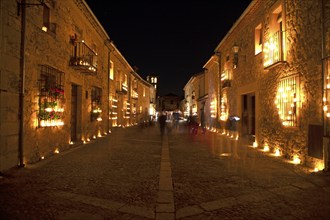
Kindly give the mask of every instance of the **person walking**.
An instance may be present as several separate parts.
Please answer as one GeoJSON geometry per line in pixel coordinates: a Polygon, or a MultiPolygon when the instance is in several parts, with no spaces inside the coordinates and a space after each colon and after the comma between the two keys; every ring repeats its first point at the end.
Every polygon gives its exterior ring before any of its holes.
{"type": "Polygon", "coordinates": [[[205,120],[204,109],[201,109],[201,123],[202,133],[205,134],[206,130],[205,120]]]}
{"type": "Polygon", "coordinates": [[[167,117],[166,116],[163,112],[159,117],[158,120],[160,129],[161,137],[161,141],[163,141],[163,136],[165,132],[166,122],[167,117]]]}

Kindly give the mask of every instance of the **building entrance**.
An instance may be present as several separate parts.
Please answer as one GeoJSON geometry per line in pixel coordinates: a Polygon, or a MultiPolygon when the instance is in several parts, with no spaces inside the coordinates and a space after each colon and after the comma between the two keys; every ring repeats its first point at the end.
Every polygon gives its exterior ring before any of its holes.
{"type": "Polygon", "coordinates": [[[73,84],[72,83],[71,90],[71,126],[71,141],[76,141],[77,139],[77,116],[78,110],[77,112],[78,106],[77,107],[78,99],[78,86],[73,84]]]}
{"type": "Polygon", "coordinates": [[[241,119],[242,125],[241,130],[242,136],[247,136],[252,139],[254,139],[251,141],[254,141],[255,135],[255,108],[256,110],[255,103],[255,93],[248,93],[250,94],[245,94],[241,96],[242,98],[242,112],[241,119]]]}

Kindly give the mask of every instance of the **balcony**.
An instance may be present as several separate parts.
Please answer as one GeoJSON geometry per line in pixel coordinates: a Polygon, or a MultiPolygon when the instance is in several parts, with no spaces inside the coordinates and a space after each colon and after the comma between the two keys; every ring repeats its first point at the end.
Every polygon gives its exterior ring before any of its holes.
{"type": "Polygon", "coordinates": [[[132,92],[131,97],[134,99],[138,99],[138,95],[139,96],[137,91],[136,90],[138,89],[133,89],[132,92]]]}
{"type": "Polygon", "coordinates": [[[118,94],[125,95],[128,93],[128,88],[127,84],[117,81],[116,84],[116,91],[118,94]]]}
{"type": "Polygon", "coordinates": [[[73,44],[72,48],[72,52],[69,65],[73,67],[75,69],[79,70],[83,73],[92,74],[96,74],[97,72],[97,54],[89,47],[82,41],[83,42],[78,42],[74,41],[73,44]]]}
{"type": "Polygon", "coordinates": [[[222,89],[226,88],[231,87],[231,80],[223,80],[222,83],[222,89]]]}
{"type": "Polygon", "coordinates": [[[285,62],[284,57],[284,37],[284,32],[280,31],[279,31],[277,32],[276,32],[265,41],[263,52],[264,58],[264,62],[263,64],[265,69],[267,69],[278,65],[285,62]]]}

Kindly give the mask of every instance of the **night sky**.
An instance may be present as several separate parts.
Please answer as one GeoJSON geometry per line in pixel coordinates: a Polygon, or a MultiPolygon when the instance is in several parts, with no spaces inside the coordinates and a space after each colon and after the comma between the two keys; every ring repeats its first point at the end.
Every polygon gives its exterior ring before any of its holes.
{"type": "Polygon", "coordinates": [[[178,0],[174,1],[170,0],[143,0],[129,1],[125,0],[117,1],[91,0],[85,0],[118,49],[132,67],[138,67],[137,72],[144,80],[148,74],[154,74],[159,76],[159,94],[164,95],[172,93],[183,96],[183,88],[189,80],[192,75],[201,71],[203,66],[214,53],[214,50],[235,22],[247,7],[251,0],[189,1],[178,0]]]}

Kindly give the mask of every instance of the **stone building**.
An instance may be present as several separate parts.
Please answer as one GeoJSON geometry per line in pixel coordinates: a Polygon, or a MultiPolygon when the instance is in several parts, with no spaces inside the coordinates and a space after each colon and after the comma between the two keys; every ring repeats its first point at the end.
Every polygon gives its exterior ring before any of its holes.
{"type": "Polygon", "coordinates": [[[115,46],[84,0],[73,0],[61,1],[57,0],[41,1],[34,0],[28,1],[0,1],[0,73],[0,171],[8,169],[17,165],[22,166],[27,163],[33,163],[69,148],[76,144],[84,143],[107,134],[111,131],[112,127],[120,125],[125,126],[132,125],[137,121],[138,113],[146,113],[150,106],[150,93],[152,86],[138,75],[115,46]]]}
{"type": "MultiPolygon", "coordinates": [[[[204,70],[200,72],[193,75],[186,84],[183,90],[184,90],[185,98],[185,103],[184,114],[186,117],[189,116],[197,116],[199,120],[200,119],[202,114],[207,115],[205,116],[210,118],[211,119],[211,115],[207,110],[206,106],[208,102],[208,84],[206,80],[207,71],[205,68],[204,70]]],[[[208,122],[211,120],[206,120],[208,122]]],[[[209,125],[209,123],[206,124],[209,125]]],[[[214,116],[213,114],[212,117],[214,116]]]]}
{"type": "Polygon", "coordinates": [[[279,153],[286,158],[319,169],[328,169],[329,154],[330,116],[329,110],[330,86],[330,60],[329,56],[330,46],[330,0],[324,0],[313,1],[307,0],[297,1],[285,0],[253,0],[215,49],[215,53],[203,67],[207,69],[208,93],[208,101],[207,108],[211,108],[211,102],[217,100],[217,116],[222,129],[226,129],[226,121],[231,116],[236,116],[240,118],[237,130],[240,136],[248,138],[259,148],[269,147],[270,151],[279,153]]]}
{"type": "Polygon", "coordinates": [[[155,116],[157,111],[159,111],[159,107],[157,106],[158,90],[158,76],[154,74],[149,74],[146,79],[148,83],[150,83],[153,87],[154,88],[150,88],[150,98],[151,96],[150,103],[151,103],[150,110],[150,115],[152,115],[152,119],[154,120],[153,116],[155,116]]]}
{"type": "Polygon", "coordinates": [[[162,96],[160,96],[158,100],[159,102],[159,107],[161,110],[162,111],[172,111],[179,110],[180,105],[181,97],[175,94],[169,93],[169,94],[162,96]]]}

